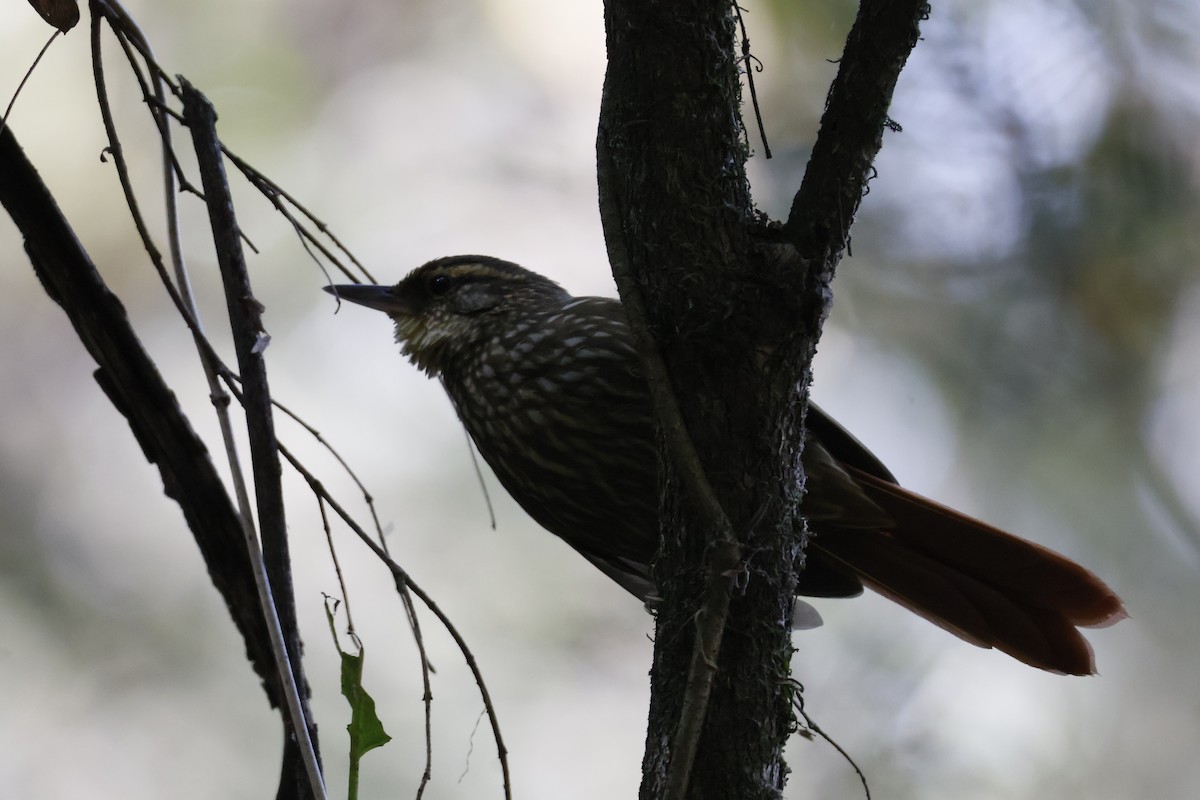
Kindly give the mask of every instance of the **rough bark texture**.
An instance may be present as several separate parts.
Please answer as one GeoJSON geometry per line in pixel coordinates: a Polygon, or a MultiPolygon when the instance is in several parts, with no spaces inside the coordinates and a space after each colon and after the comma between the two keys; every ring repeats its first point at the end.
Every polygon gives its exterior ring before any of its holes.
{"type": "MultiPolygon", "coordinates": [[[[786,778],[781,753],[792,724],[788,684],[792,596],[801,548],[796,511],[799,499],[802,402],[812,331],[797,330],[802,273],[795,273],[793,285],[780,292],[780,274],[755,253],[753,232],[756,226],[744,169],[746,152],[739,114],[740,83],[734,53],[734,21],[725,2],[609,3],[605,12],[610,57],[598,145],[612,170],[601,179],[621,210],[619,222],[605,219],[607,236],[619,236],[645,302],[650,329],[667,364],[683,416],[714,489],[742,545],[741,570],[721,649],[711,700],[690,783],[690,798],[775,797],[786,778]]],[[[668,469],[664,512],[665,550],[656,570],[667,601],[658,617],[643,798],[663,797],[695,634],[695,611],[706,584],[713,521],[698,517],[676,488],[672,470],[668,469]]]]}
{"type": "MultiPolygon", "coordinates": [[[[617,281],[623,298],[644,304],[647,327],[667,365],[674,394],[709,481],[742,547],[707,712],[686,794],[690,798],[768,798],[780,795],[788,772],[781,753],[793,725],[790,683],[790,625],[796,570],[802,566],[803,524],[797,512],[803,485],[801,454],[810,362],[830,298],[828,289],[885,128],[891,93],[926,9],[923,3],[866,2],[851,34],[812,160],[786,226],[769,225],[754,213],[744,167],[747,150],[739,112],[740,87],[732,5],[720,0],[607,0],[605,14],[609,60],[597,143],[602,216],[611,258],[629,268],[617,281]]],[[[670,458],[664,458],[663,551],[655,569],[666,601],[658,613],[648,736],[641,795],[645,800],[670,796],[669,775],[697,627],[697,617],[715,551],[715,520],[697,512],[681,490],[670,458]]]]}

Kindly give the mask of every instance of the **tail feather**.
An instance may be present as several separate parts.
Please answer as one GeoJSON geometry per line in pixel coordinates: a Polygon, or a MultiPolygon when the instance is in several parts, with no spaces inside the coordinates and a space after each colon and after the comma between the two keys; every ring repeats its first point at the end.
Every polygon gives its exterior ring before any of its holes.
{"type": "Polygon", "coordinates": [[[1076,628],[1109,625],[1126,616],[1120,600],[1110,588],[1089,571],[1057,553],[950,510],[881,479],[847,467],[864,492],[896,523],[887,531],[840,529],[812,538],[811,547],[848,568],[869,587],[971,643],[996,648],[1028,664],[1053,672],[1081,675],[1096,672],[1091,647],[1076,628]]]}

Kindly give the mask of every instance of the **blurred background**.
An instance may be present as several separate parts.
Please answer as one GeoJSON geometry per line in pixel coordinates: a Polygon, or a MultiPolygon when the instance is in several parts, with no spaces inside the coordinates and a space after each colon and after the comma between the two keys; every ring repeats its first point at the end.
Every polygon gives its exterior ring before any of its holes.
{"type": "MultiPolygon", "coordinates": [[[[1074,556],[1108,579],[1125,599],[1133,619],[1092,635],[1101,677],[1065,680],[966,645],[876,597],[819,603],[827,625],[796,636],[795,676],[805,684],[808,713],[861,764],[878,798],[1192,797],[1200,779],[1200,427],[1200,4],[1186,0],[978,0],[937,3],[899,85],[892,115],[904,131],[888,135],[835,287],[835,308],[816,363],[815,398],[875,450],[907,486],[1074,556]]],[[[129,2],[167,72],[185,74],[217,104],[223,140],[324,219],[383,283],[436,256],[472,252],[503,256],[550,275],[578,294],[614,294],[596,211],[593,140],[605,58],[600,4],[523,0],[361,0],[354,2],[129,2]]],[[[0,785],[19,798],[265,798],[274,792],[280,735],[179,512],[91,376],[93,365],[32,274],[11,221],[0,219],[0,679],[0,785]]],[[[239,183],[241,223],[261,253],[250,262],[272,340],[268,355],[275,394],[335,444],[375,494],[396,557],[452,617],[475,651],[501,717],[518,798],[635,797],[643,745],[652,623],[635,601],[522,514],[488,475],[494,532],[461,429],[440,388],[402,361],[384,316],[349,306],[336,315],[320,273],[270,206],[239,183]]],[[[17,102],[10,122],[215,454],[219,440],[197,358],[124,213],[97,112],[84,24],[55,44],[17,102]]],[[[752,48],[767,69],[755,75],[775,159],[752,159],[755,200],[781,219],[798,184],[855,5],[841,1],[748,4],[752,48]]],[[[385,573],[342,528],[336,538],[366,654],[366,680],[394,742],[364,759],[363,797],[412,797],[423,766],[420,674],[412,640],[385,573]]],[[[289,475],[291,531],[309,672],[333,797],[344,792],[345,712],[321,597],[338,592],[313,498],[289,475]]],[[[425,633],[435,665],[433,798],[500,797],[498,766],[478,695],[450,640],[426,614],[425,633]]],[[[108,75],[123,139],[147,210],[161,234],[155,141],[137,89],[108,38],[108,75]]],[[[855,774],[827,744],[794,739],[788,797],[860,797],[855,774]]],[[[50,31],[23,2],[0,5],[0,99],[7,101],[50,31]]],[[[225,327],[222,297],[199,203],[187,197],[187,250],[210,331],[225,327]]],[[[297,426],[281,420],[279,434],[365,520],[351,484],[297,426]]]]}

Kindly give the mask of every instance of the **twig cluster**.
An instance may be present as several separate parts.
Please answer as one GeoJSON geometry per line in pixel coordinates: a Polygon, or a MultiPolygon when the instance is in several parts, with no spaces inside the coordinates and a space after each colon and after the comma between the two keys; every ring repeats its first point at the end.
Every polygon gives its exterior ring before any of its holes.
{"type": "MultiPolygon", "coordinates": [[[[232,476],[236,505],[231,503],[199,441],[138,341],[120,305],[106,287],[8,130],[1,129],[0,174],[13,192],[2,191],[5,205],[24,234],[30,256],[47,289],[64,308],[101,367],[96,378],[128,419],[149,459],[160,467],[168,493],[181,504],[215,582],[228,604],[273,704],[284,706],[289,730],[288,747],[295,747],[308,780],[285,774],[282,780],[296,784],[279,795],[326,797],[300,658],[283,511],[279,455],[302,476],[316,498],[332,553],[332,536],[326,512],[330,508],[390,570],[418,650],[424,690],[425,768],[415,795],[422,797],[432,771],[432,714],[431,669],[414,596],[431,612],[455,642],[477,683],[497,746],[506,799],[512,797],[506,752],[492,701],[473,653],[449,618],[388,552],[373,498],[339,453],[314,428],[271,397],[262,355],[270,339],[260,323],[261,306],[254,298],[241,248],[247,241],[236,221],[223,163],[229,163],[281,213],[328,280],[328,265],[352,280],[375,280],[323,222],[251,164],[230,151],[216,136],[214,109],[185,79],[168,76],[135,21],[116,0],[90,0],[90,36],[96,93],[108,142],[104,156],[111,159],[140,240],[168,296],[191,333],[208,382],[232,476]],[[102,53],[105,26],[118,43],[157,128],[160,138],[168,256],[164,258],[140,207],[111,106],[102,53]],[[178,201],[181,192],[199,196],[207,206],[226,293],[239,369],[229,368],[206,335],[184,255],[178,201]],[[273,409],[281,410],[330,453],[358,487],[371,514],[372,537],[274,434],[273,409]],[[232,396],[246,411],[260,540],[229,411],[232,396]],[[181,126],[191,133],[201,176],[200,189],[189,180],[173,145],[172,132],[181,126]],[[188,497],[194,482],[185,473],[198,467],[209,498],[188,497]],[[244,537],[240,555],[229,549],[228,528],[239,529],[244,537]],[[222,529],[224,544],[214,549],[214,529],[222,529]],[[87,298],[73,296],[91,285],[98,294],[87,298]],[[221,516],[210,526],[203,525],[205,505],[210,517],[221,516]],[[148,390],[130,379],[147,376],[148,390]],[[245,606],[256,590],[257,608],[245,606]],[[255,590],[248,590],[247,571],[252,573],[255,590]],[[211,510],[229,508],[227,517],[211,510]]],[[[346,601],[344,578],[336,567],[346,601]]]]}

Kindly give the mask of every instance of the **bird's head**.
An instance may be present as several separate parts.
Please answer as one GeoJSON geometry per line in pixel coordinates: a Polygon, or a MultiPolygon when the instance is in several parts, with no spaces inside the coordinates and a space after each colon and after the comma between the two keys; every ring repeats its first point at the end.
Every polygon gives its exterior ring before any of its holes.
{"type": "Polygon", "coordinates": [[[432,375],[440,375],[454,355],[511,333],[524,319],[541,311],[560,307],[571,298],[557,283],[513,263],[485,256],[467,255],[437,259],[419,267],[394,286],[354,285],[327,286],[324,290],[341,299],[382,311],[394,319],[396,339],[405,355],[419,368],[432,375]]]}

